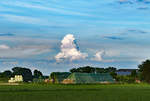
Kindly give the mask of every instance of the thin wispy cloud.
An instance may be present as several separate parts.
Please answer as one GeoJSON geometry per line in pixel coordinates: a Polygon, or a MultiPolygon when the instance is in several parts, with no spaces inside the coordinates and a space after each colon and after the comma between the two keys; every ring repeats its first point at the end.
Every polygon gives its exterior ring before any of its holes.
{"type": "Polygon", "coordinates": [[[5,7],[1,6],[0,7],[0,12],[15,12],[16,13],[21,12],[21,10],[10,8],[5,7]]]}
{"type": "MultiPolygon", "coordinates": [[[[128,7],[134,8],[136,8],[136,10],[139,10],[148,11],[150,3],[150,1],[148,0],[119,0],[118,3],[123,6],[126,5],[128,5],[128,7]]],[[[127,9],[127,6],[124,6],[126,7],[127,9]]]]}
{"type": "Polygon", "coordinates": [[[0,46],[0,58],[24,58],[32,56],[37,55],[44,53],[50,52],[51,51],[50,47],[41,45],[32,45],[24,46],[24,45],[16,47],[11,47],[7,45],[3,44],[1,45],[0,46]]]}
{"type": "Polygon", "coordinates": [[[54,12],[67,15],[71,15],[84,16],[92,16],[86,13],[72,11],[66,10],[62,8],[56,8],[52,7],[48,6],[50,7],[40,5],[38,4],[32,4],[24,2],[17,1],[13,2],[9,1],[10,2],[2,2],[3,4],[8,5],[22,7],[36,9],[41,10],[45,10],[49,12],[54,12]]]}
{"type": "Polygon", "coordinates": [[[10,21],[24,23],[35,24],[46,25],[48,25],[43,23],[45,22],[47,22],[40,19],[32,17],[26,16],[22,16],[10,14],[0,14],[0,17],[6,19],[10,21]]]}
{"type": "Polygon", "coordinates": [[[0,36],[15,36],[15,34],[11,33],[0,33],[0,36]]]}
{"type": "Polygon", "coordinates": [[[114,40],[123,40],[125,38],[114,36],[104,36],[104,38],[114,40]]]}
{"type": "Polygon", "coordinates": [[[141,3],[146,4],[150,4],[150,0],[119,0],[118,2],[122,4],[124,3],[127,4],[133,4],[138,3],[136,4],[141,3]]]}
{"type": "Polygon", "coordinates": [[[147,34],[148,32],[143,30],[137,29],[129,29],[128,32],[139,34],[147,34]]]}

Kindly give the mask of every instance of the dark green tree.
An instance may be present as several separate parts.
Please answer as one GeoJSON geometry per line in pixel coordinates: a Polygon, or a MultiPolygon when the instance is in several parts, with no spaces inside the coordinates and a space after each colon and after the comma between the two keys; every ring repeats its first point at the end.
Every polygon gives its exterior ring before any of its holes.
{"type": "Polygon", "coordinates": [[[106,72],[105,68],[95,68],[95,72],[98,73],[106,73],[106,72]]]}
{"type": "Polygon", "coordinates": [[[76,68],[73,68],[69,70],[71,71],[69,72],[73,73],[78,72],[76,68]]]}
{"type": "Polygon", "coordinates": [[[55,83],[56,75],[55,77],[56,73],[54,72],[53,71],[50,75],[50,79],[52,80],[52,83],[55,83]]]}
{"type": "Polygon", "coordinates": [[[116,81],[120,82],[121,83],[134,83],[135,81],[136,80],[132,77],[128,75],[127,76],[123,76],[117,75],[116,77],[116,81]]]}
{"type": "Polygon", "coordinates": [[[12,72],[9,70],[5,70],[7,71],[2,72],[2,76],[4,77],[8,77],[8,78],[12,76],[12,72]]]}
{"type": "Polygon", "coordinates": [[[84,67],[77,68],[77,71],[83,73],[94,73],[95,72],[95,68],[88,66],[84,67]]]}
{"type": "Polygon", "coordinates": [[[33,79],[31,70],[27,68],[18,67],[14,67],[13,69],[12,67],[13,75],[22,75],[23,77],[23,81],[25,82],[32,81],[32,79],[33,79]]]}
{"type": "Polygon", "coordinates": [[[117,69],[114,67],[107,67],[109,68],[105,68],[106,72],[116,72],[117,69]]]}
{"type": "Polygon", "coordinates": [[[89,66],[84,66],[86,67],[73,68],[69,71],[72,73],[76,72],[83,73],[105,73],[116,72],[116,68],[112,67],[104,68],[93,67],[89,66]]]}
{"type": "Polygon", "coordinates": [[[85,67],[74,68],[69,71],[73,73],[75,72],[82,73],[94,73],[95,72],[95,68],[89,66],[85,66],[85,67]]]}
{"type": "Polygon", "coordinates": [[[141,62],[143,63],[138,66],[139,70],[139,71],[141,74],[141,80],[145,81],[149,83],[150,83],[150,60],[145,60],[147,61],[141,62]]]}
{"type": "Polygon", "coordinates": [[[36,78],[43,77],[43,76],[42,72],[38,70],[34,70],[34,78],[36,78]]]}
{"type": "Polygon", "coordinates": [[[137,76],[138,75],[136,70],[133,70],[131,73],[131,77],[132,77],[136,78],[137,76]]]}
{"type": "Polygon", "coordinates": [[[117,73],[115,72],[110,72],[110,74],[115,80],[117,76],[117,73]]]}

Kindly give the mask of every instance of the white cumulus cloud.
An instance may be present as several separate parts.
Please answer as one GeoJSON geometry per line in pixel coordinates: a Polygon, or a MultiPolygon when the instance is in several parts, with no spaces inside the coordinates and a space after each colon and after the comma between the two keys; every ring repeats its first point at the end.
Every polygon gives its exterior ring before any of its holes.
{"type": "Polygon", "coordinates": [[[96,53],[94,56],[95,57],[90,60],[99,61],[103,61],[103,56],[105,53],[105,51],[103,50],[97,52],[96,53]]]}
{"type": "Polygon", "coordinates": [[[61,42],[61,52],[56,55],[55,57],[56,61],[60,61],[67,60],[71,61],[75,60],[84,59],[88,56],[86,53],[81,53],[79,50],[77,45],[76,44],[74,36],[71,34],[69,34],[65,36],[61,42]]]}
{"type": "Polygon", "coordinates": [[[9,49],[10,47],[6,45],[2,44],[1,46],[0,44],[0,49],[9,49]]]}

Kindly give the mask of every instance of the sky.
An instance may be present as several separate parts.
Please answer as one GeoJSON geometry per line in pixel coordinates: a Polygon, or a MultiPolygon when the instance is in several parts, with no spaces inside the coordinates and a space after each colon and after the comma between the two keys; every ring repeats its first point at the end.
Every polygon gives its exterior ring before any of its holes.
{"type": "Polygon", "coordinates": [[[88,65],[98,67],[107,67],[112,66],[118,68],[137,68],[140,63],[150,57],[150,39],[149,41],[150,33],[150,0],[1,0],[0,3],[0,71],[8,70],[16,66],[26,67],[32,70],[37,69],[48,75],[54,71],[56,72],[69,71],[69,69],[88,65]]]}

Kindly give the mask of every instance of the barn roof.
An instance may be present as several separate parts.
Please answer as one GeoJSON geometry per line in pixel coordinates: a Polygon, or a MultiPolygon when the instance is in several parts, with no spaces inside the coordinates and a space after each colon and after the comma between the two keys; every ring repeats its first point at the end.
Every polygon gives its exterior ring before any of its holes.
{"type": "Polygon", "coordinates": [[[137,71],[139,69],[120,69],[116,71],[119,72],[131,72],[135,70],[137,71]]]}

